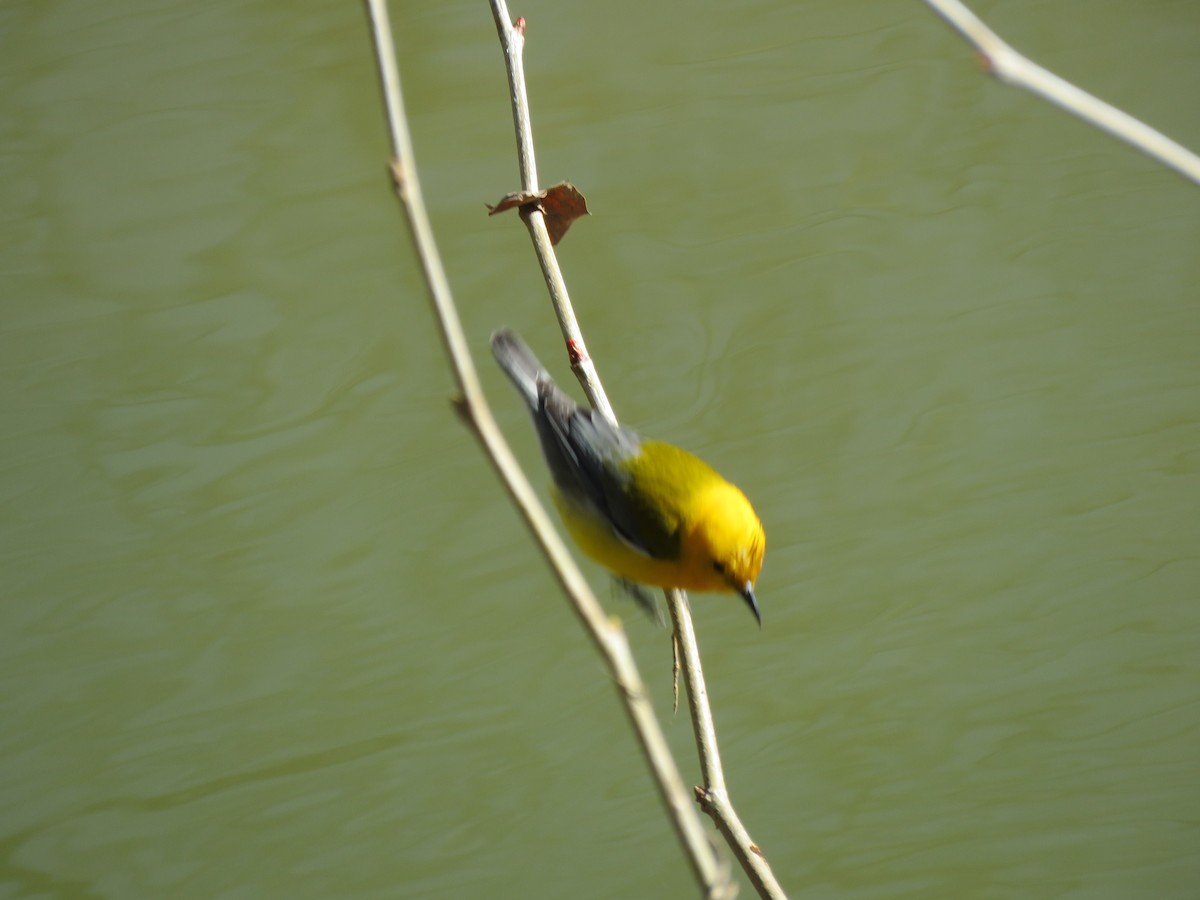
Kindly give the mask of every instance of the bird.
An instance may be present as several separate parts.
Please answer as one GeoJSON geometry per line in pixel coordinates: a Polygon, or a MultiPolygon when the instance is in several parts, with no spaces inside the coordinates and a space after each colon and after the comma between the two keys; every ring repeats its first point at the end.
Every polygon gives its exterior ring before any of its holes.
{"type": "Polygon", "coordinates": [[[570,535],[586,555],[611,571],[623,583],[706,592],[728,592],[740,595],[762,627],[755,585],[762,567],[766,540],[762,523],[745,494],[698,457],[669,443],[643,439],[634,430],[614,424],[591,407],[581,406],[560,388],[519,335],[504,327],[491,336],[492,353],[529,408],[552,479],[552,498],[570,535]]]}

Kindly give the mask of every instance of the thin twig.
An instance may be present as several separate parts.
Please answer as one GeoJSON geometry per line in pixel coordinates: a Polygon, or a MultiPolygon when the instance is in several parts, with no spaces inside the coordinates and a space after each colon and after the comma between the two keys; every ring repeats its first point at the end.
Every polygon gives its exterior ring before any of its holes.
{"type": "MultiPolygon", "coordinates": [[[[587,350],[541,211],[533,207],[522,216],[528,228],[550,295],[552,304],[564,338],[572,348],[571,365],[592,406],[610,421],[615,422],[615,415],[587,350]]],[[[536,165],[527,92],[525,86],[523,58],[525,24],[523,18],[513,25],[504,0],[490,0],[499,38],[505,55],[518,149],[518,160],[522,191],[532,194],[538,191],[536,165]]]]}
{"type": "Polygon", "coordinates": [[[699,651],[691,617],[687,614],[687,601],[680,591],[681,602],[669,604],[678,641],[684,649],[684,663],[682,667],[686,684],[689,707],[705,787],[696,788],[697,799],[723,836],[761,897],[768,898],[784,898],[785,894],[761,850],[749,835],[730,799],[721,762],[703,671],[699,664],[699,651]],[[694,655],[696,666],[687,662],[694,655]],[[675,615],[682,608],[684,615],[675,615]]]}
{"type": "Polygon", "coordinates": [[[1021,55],[1005,42],[958,0],[924,0],[928,5],[975,47],[990,72],[1002,81],[1028,90],[1122,140],[1200,185],[1200,158],[1196,154],[1137,119],[1086,92],[1021,55]]]}
{"type": "MultiPolygon", "coordinates": [[[[688,689],[689,705],[704,784],[698,795],[709,798],[700,805],[711,816],[762,897],[779,898],[785,896],[764,857],[748,835],[729,800],[712,715],[704,685],[703,670],[686,595],[682,590],[667,590],[666,597],[673,623],[677,665],[681,666],[688,689]]],[[[541,213],[536,210],[524,215],[559,323],[571,353],[573,367],[593,407],[616,425],[616,418],[591,359],[586,350],[541,213]]],[[[523,69],[525,20],[512,23],[504,0],[490,0],[506,62],[517,142],[522,191],[533,193],[538,190],[531,123],[523,69]]]]}
{"type": "Polygon", "coordinates": [[[416,168],[403,103],[394,46],[385,0],[366,0],[393,146],[392,173],[397,195],[401,199],[454,375],[462,394],[459,406],[540,546],[560,584],[607,665],[645,755],[664,804],[681,839],[698,880],[708,897],[725,898],[737,893],[727,871],[717,860],[696,810],[689,798],[638,672],[625,633],[618,621],[607,618],[539,501],[498,428],[483,395],[429,223],[416,168]]]}

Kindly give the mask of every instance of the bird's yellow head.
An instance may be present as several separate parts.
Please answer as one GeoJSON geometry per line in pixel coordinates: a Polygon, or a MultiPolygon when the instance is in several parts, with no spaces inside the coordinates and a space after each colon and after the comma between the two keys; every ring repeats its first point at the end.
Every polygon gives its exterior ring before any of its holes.
{"type": "Polygon", "coordinates": [[[760,623],[761,619],[754,591],[754,585],[761,571],[765,550],[765,532],[758,517],[744,494],[732,484],[722,480],[708,486],[697,499],[690,522],[690,532],[686,540],[697,573],[705,572],[704,583],[693,585],[697,590],[732,591],[742,596],[760,623]]]}

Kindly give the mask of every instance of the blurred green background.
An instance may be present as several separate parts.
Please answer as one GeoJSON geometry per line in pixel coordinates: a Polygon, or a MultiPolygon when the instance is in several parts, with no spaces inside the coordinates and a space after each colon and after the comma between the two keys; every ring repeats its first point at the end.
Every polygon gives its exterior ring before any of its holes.
{"type": "MultiPolygon", "coordinates": [[[[694,607],[731,788],[741,814],[794,897],[1195,898],[1200,855],[1200,189],[1104,135],[979,73],[968,48],[920,3],[587,4],[529,0],[527,66],[542,181],[574,180],[595,214],[576,224],[559,252],[578,312],[614,404],[627,423],[704,455],[752,497],[769,531],[761,632],[739,601],[697,595],[694,607]]],[[[50,0],[0,9],[0,499],[0,898],[689,897],[695,891],[604,672],[448,399],[453,389],[385,170],[388,151],[363,9],[355,2],[180,2],[50,0]]],[[[543,481],[531,428],[485,348],[494,327],[512,325],[570,382],[529,242],[515,215],[488,219],[483,206],[518,186],[504,66],[486,3],[393,3],[418,162],[448,271],[491,398],[520,455],[543,481]]],[[[1200,4],[1018,1],[976,7],[1018,49],[1195,148],[1200,147],[1200,4]]],[[[669,640],[588,568],[597,590],[625,620],[686,778],[697,778],[687,719],[671,716],[669,640]]]]}

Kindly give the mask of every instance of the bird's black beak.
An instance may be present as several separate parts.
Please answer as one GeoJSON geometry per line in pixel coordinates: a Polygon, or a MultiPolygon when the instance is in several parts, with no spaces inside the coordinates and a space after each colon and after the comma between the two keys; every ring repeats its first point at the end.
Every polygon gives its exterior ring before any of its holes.
{"type": "Polygon", "coordinates": [[[742,598],[746,601],[761,628],[762,622],[760,613],[752,585],[748,580],[742,587],[738,588],[738,592],[742,598]]]}

